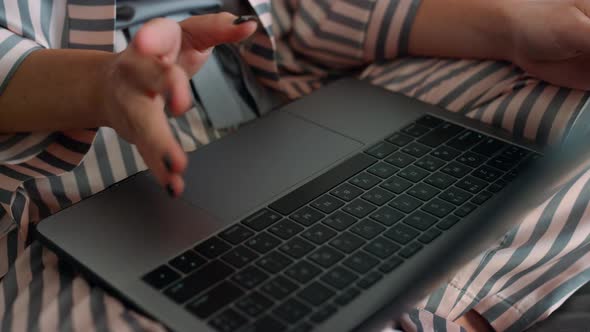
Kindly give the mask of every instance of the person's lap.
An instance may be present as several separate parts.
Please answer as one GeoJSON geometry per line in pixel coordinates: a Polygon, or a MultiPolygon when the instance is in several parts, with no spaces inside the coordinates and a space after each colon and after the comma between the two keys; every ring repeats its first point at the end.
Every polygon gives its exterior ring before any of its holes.
{"type": "MultiPolygon", "coordinates": [[[[516,135],[533,139],[540,143],[557,142],[572,122],[585,97],[583,93],[551,86],[530,77],[505,63],[408,58],[369,66],[362,76],[381,86],[442,107],[508,130],[516,135]]],[[[533,211],[527,219],[496,246],[472,261],[453,280],[419,305],[426,310],[406,315],[401,322],[406,330],[421,330],[414,316],[424,316],[428,312],[432,312],[433,329],[438,324],[451,324],[444,319],[454,320],[467,310],[474,308],[492,322],[497,329],[510,328],[505,324],[514,320],[510,316],[527,309],[510,310],[512,303],[504,301],[527,288],[511,278],[536,279],[574,250],[582,250],[578,244],[590,231],[590,223],[580,215],[576,228],[576,237],[544,264],[538,263],[551,251],[542,249],[554,246],[559,236],[549,232],[542,233],[535,242],[530,242],[531,234],[539,233],[542,227],[557,232],[566,228],[570,215],[586,205],[585,197],[582,193],[587,173],[576,182],[564,187],[563,197],[533,211]],[[517,252],[523,256],[519,265],[509,259],[517,252]],[[556,206],[548,216],[547,206],[556,206]],[[513,287],[502,287],[508,282],[513,282],[513,287]],[[573,199],[575,203],[569,203],[565,198],[573,199]]],[[[84,330],[94,327],[100,331],[102,326],[114,330],[164,330],[161,325],[135,313],[98,288],[90,286],[85,279],[72,273],[70,269],[61,265],[56,256],[36,243],[27,247],[27,227],[22,227],[19,234],[13,234],[0,244],[0,252],[5,251],[5,257],[12,257],[11,266],[0,284],[0,320],[4,331],[11,327],[15,330],[30,329],[34,326],[41,330],[84,330]]],[[[586,268],[582,260],[575,260],[576,268],[582,270],[586,268]]],[[[421,329],[428,330],[424,324],[421,329]]]]}

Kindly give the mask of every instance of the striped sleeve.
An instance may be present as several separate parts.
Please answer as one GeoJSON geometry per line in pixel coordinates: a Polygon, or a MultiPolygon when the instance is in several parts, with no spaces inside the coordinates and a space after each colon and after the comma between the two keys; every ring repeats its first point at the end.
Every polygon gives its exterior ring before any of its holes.
{"type": "Polygon", "coordinates": [[[295,9],[292,21],[292,32],[289,38],[290,44],[293,49],[320,64],[332,68],[349,68],[364,65],[370,62],[388,60],[407,53],[409,36],[416,12],[420,4],[420,0],[379,0],[375,1],[355,0],[339,0],[335,1],[316,0],[312,1],[299,1],[295,9]]]}

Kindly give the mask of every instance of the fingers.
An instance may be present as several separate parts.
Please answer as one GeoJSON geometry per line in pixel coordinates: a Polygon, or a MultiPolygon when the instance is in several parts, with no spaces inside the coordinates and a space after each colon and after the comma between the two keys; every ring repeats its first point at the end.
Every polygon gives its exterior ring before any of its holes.
{"type": "Polygon", "coordinates": [[[220,44],[240,41],[251,35],[257,29],[257,22],[250,20],[244,20],[238,24],[233,23],[239,18],[229,13],[214,14],[195,16],[187,19],[179,24],[187,40],[194,49],[201,52],[220,44]]]}
{"type": "MultiPolygon", "coordinates": [[[[131,115],[138,118],[129,120],[135,123],[134,141],[146,164],[150,169],[160,184],[168,190],[174,198],[179,196],[184,189],[184,183],[182,178],[182,174],[186,168],[188,160],[186,155],[182,148],[175,138],[167,120],[164,112],[158,109],[146,109],[141,112],[135,112],[131,115]]],[[[153,107],[153,103],[148,103],[147,107],[153,107]]]]}
{"type": "Polygon", "coordinates": [[[557,37],[557,43],[579,53],[586,54],[590,54],[590,18],[588,15],[590,12],[590,1],[578,1],[578,6],[571,9],[572,11],[571,15],[567,15],[568,18],[556,23],[561,27],[557,37]]]}
{"type": "Polygon", "coordinates": [[[180,23],[183,35],[181,51],[178,60],[179,65],[184,68],[189,76],[193,76],[202,66],[206,62],[212,48],[217,45],[221,44],[241,41],[251,35],[257,29],[257,22],[250,19],[242,20],[241,23],[235,24],[237,17],[228,13],[195,16],[190,18],[180,23]]]}
{"type": "Polygon", "coordinates": [[[135,36],[131,46],[141,55],[149,55],[157,57],[167,64],[175,63],[181,47],[181,30],[179,24],[172,20],[163,18],[158,18],[148,22],[141,27],[135,36]]]}

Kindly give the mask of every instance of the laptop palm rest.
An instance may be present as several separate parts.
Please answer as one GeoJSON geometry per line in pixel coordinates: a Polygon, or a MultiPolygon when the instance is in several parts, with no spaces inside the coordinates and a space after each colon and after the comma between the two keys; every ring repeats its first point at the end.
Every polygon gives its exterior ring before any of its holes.
{"type": "Polygon", "coordinates": [[[186,190],[181,200],[171,200],[147,173],[140,174],[45,220],[39,226],[38,231],[48,242],[56,245],[62,252],[73,253],[79,262],[108,279],[112,283],[143,273],[219,230],[288,192],[293,187],[318,174],[361,148],[363,144],[286,113],[278,112],[244,127],[236,133],[202,148],[190,154],[190,164],[185,176],[186,190]]]}

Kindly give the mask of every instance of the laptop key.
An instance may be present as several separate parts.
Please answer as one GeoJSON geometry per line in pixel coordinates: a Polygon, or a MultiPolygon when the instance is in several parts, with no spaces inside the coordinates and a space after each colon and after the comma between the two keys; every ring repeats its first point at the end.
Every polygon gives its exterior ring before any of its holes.
{"type": "Polygon", "coordinates": [[[402,149],[403,152],[408,154],[414,157],[419,158],[423,156],[431,151],[431,148],[419,143],[413,142],[403,148],[402,149]]]}
{"type": "Polygon", "coordinates": [[[358,251],[346,259],[343,263],[345,266],[353,270],[362,275],[366,273],[378,264],[379,260],[367,253],[362,251],[358,251]]]}
{"type": "Polygon", "coordinates": [[[361,199],[356,199],[344,207],[342,210],[355,216],[358,218],[362,218],[366,216],[372,212],[377,209],[375,206],[361,199]]]}
{"type": "Polygon", "coordinates": [[[405,153],[401,152],[395,152],[385,159],[386,162],[391,164],[399,168],[403,168],[409,165],[417,159],[405,153]]]}
{"type": "Polygon", "coordinates": [[[319,279],[321,280],[333,288],[341,290],[347,287],[359,278],[355,273],[341,266],[338,266],[327,272],[319,279]]]}
{"type": "Polygon", "coordinates": [[[345,291],[335,298],[334,302],[341,306],[345,306],[355,299],[362,292],[356,288],[350,288],[345,291]]]}
{"type": "Polygon", "coordinates": [[[476,195],[471,201],[472,203],[480,205],[484,203],[488,200],[493,196],[493,193],[492,193],[488,191],[483,191],[476,195]]]}
{"type": "Polygon", "coordinates": [[[309,226],[320,220],[324,217],[324,214],[308,206],[307,206],[300,209],[291,215],[290,218],[305,226],[309,226]]]}
{"type": "Polygon", "coordinates": [[[471,176],[467,176],[459,181],[456,185],[460,188],[465,190],[471,193],[476,194],[483,190],[488,184],[489,183],[471,176]]]}
{"type": "Polygon", "coordinates": [[[414,197],[424,201],[428,201],[429,200],[440,193],[440,190],[439,190],[434,187],[427,184],[421,183],[419,183],[407,191],[408,194],[414,197]]]}
{"type": "Polygon", "coordinates": [[[458,134],[463,130],[463,128],[453,124],[447,122],[438,127],[417,141],[423,144],[427,145],[431,147],[436,147],[444,143],[458,134]]]}
{"type": "Polygon", "coordinates": [[[326,194],[315,201],[311,204],[313,207],[327,214],[331,213],[335,211],[339,208],[344,205],[344,202],[330,195],[326,194]]]}
{"type": "Polygon", "coordinates": [[[319,245],[323,244],[337,234],[335,231],[323,225],[319,224],[308,229],[302,233],[302,237],[314,243],[319,245]]]}
{"type": "Polygon", "coordinates": [[[285,240],[289,239],[296,235],[304,229],[303,227],[290,220],[285,219],[274,224],[269,228],[269,232],[285,240]]]}
{"type": "MultiPolygon", "coordinates": [[[[299,301],[293,298],[291,298],[277,307],[277,308],[273,310],[273,313],[282,320],[288,323],[293,324],[297,323],[310,313],[311,313],[311,309],[307,306],[299,301]]],[[[266,330],[269,331],[274,331],[272,330],[266,330]]]]}
{"type": "Polygon", "coordinates": [[[395,197],[395,195],[386,190],[379,187],[376,187],[363,195],[362,198],[378,206],[384,205],[385,204],[395,197]]]}
{"type": "Polygon", "coordinates": [[[235,270],[219,260],[215,260],[177,282],[164,291],[164,294],[177,303],[183,303],[198,294],[231,275],[235,270]]]}
{"type": "Polygon", "coordinates": [[[403,218],[406,215],[394,209],[386,206],[381,208],[369,216],[373,219],[386,226],[391,226],[403,218]]]}
{"type": "Polygon", "coordinates": [[[472,168],[462,164],[455,162],[451,162],[442,168],[442,172],[457,178],[461,178],[471,172],[472,168]]]}
{"type": "Polygon", "coordinates": [[[279,249],[284,253],[296,259],[300,258],[304,256],[315,248],[315,246],[309,242],[299,237],[297,237],[282,245],[279,249]]]}
{"type": "Polygon", "coordinates": [[[319,282],[313,282],[298,293],[297,295],[300,299],[313,306],[318,306],[324,303],[328,300],[335,295],[335,292],[323,285],[319,282]]]}
{"type": "Polygon", "coordinates": [[[329,268],[334,265],[342,259],[345,258],[343,254],[327,246],[322,246],[317,250],[309,255],[309,259],[320,266],[324,268],[329,268]]]}
{"type": "Polygon", "coordinates": [[[426,171],[422,169],[412,165],[411,165],[401,171],[397,174],[401,177],[415,183],[419,182],[423,179],[430,174],[426,171]]]}
{"type": "Polygon", "coordinates": [[[276,319],[270,316],[264,316],[253,324],[240,331],[241,332],[264,332],[273,331],[279,332],[286,331],[287,327],[276,319]]]}
{"type": "Polygon", "coordinates": [[[358,221],[358,219],[348,214],[341,211],[337,211],[323,220],[322,223],[338,231],[342,231],[346,229],[358,221]]]}
{"type": "Polygon", "coordinates": [[[415,166],[416,165],[428,171],[433,172],[437,170],[442,167],[445,163],[444,161],[432,156],[429,155],[422,158],[415,162],[415,166]]]}
{"type": "Polygon", "coordinates": [[[458,158],[456,160],[461,163],[474,168],[478,167],[485,163],[488,158],[482,155],[475,153],[471,151],[467,151],[469,152],[466,152],[458,158]]]}
{"type": "Polygon", "coordinates": [[[385,158],[385,157],[394,152],[398,149],[397,147],[391,144],[384,142],[379,142],[364,152],[376,158],[381,159],[385,158]]]}
{"type": "Polygon", "coordinates": [[[495,168],[505,171],[507,171],[514,167],[518,162],[517,160],[512,160],[502,155],[494,158],[487,162],[489,163],[487,164],[495,168]]]}
{"type": "Polygon", "coordinates": [[[472,213],[477,207],[477,205],[470,203],[465,203],[465,204],[458,208],[455,212],[456,215],[460,217],[465,217],[472,213]]]}
{"type": "Polygon", "coordinates": [[[370,189],[376,185],[380,182],[379,178],[368,173],[363,172],[353,177],[349,182],[361,188],[366,190],[370,189]]]}
{"type": "Polygon", "coordinates": [[[425,180],[425,182],[440,189],[446,189],[450,186],[457,181],[455,178],[449,175],[439,172],[437,172],[430,176],[425,180]]]}
{"type": "Polygon", "coordinates": [[[479,144],[471,150],[475,152],[484,155],[488,157],[492,157],[494,154],[502,149],[507,146],[507,144],[493,138],[486,138],[479,144]]]}
{"type": "Polygon", "coordinates": [[[208,324],[215,329],[220,332],[231,332],[235,331],[246,324],[248,320],[236,311],[232,309],[227,309],[220,314],[213,318],[208,324]]]}
{"type": "Polygon", "coordinates": [[[438,237],[443,233],[435,228],[431,228],[422,234],[418,239],[421,243],[428,244],[435,240],[438,237]]]}
{"type": "Polygon", "coordinates": [[[277,251],[274,251],[267,254],[257,261],[256,264],[260,267],[268,272],[273,274],[277,273],[281,271],[293,263],[293,260],[284,255],[277,251]]]}
{"type": "Polygon", "coordinates": [[[368,240],[370,240],[374,238],[386,229],[379,224],[368,219],[365,219],[353,226],[351,229],[352,232],[368,240]]]}
{"type": "Polygon", "coordinates": [[[259,255],[244,246],[240,246],[230,251],[221,257],[224,261],[236,268],[241,268],[245,266],[249,263],[256,259],[259,255]]]}
{"type": "Polygon", "coordinates": [[[321,323],[329,318],[334,314],[337,312],[337,307],[336,307],[332,305],[326,305],[311,315],[309,319],[313,322],[316,323],[321,323]]]}
{"type": "Polygon", "coordinates": [[[424,231],[436,223],[438,219],[422,211],[417,211],[406,217],[403,221],[404,223],[422,231],[424,231]]]}
{"type": "Polygon", "coordinates": [[[307,283],[320,273],[321,269],[312,264],[304,260],[297,263],[286,270],[285,273],[287,276],[303,284],[307,283]]]}
{"type": "Polygon", "coordinates": [[[268,274],[254,266],[249,266],[235,274],[231,279],[235,282],[242,287],[247,289],[251,289],[257,286],[269,278],[268,274]]]}
{"type": "Polygon", "coordinates": [[[234,301],[243,295],[244,293],[241,289],[230,282],[224,281],[213,289],[199,296],[188,304],[186,307],[189,312],[202,319],[208,318],[208,317],[228,304],[234,301]]]}
{"type": "Polygon", "coordinates": [[[145,275],[142,279],[151,286],[157,289],[161,289],[172,283],[180,278],[180,274],[179,274],[172,269],[166,265],[162,265],[151,272],[145,275]]]}
{"type": "Polygon", "coordinates": [[[454,159],[462,153],[458,150],[445,146],[441,146],[434,150],[431,154],[431,155],[448,162],[454,159]]]}
{"type": "Polygon", "coordinates": [[[393,227],[384,233],[385,236],[391,239],[400,244],[404,245],[408,243],[418,236],[419,232],[409,227],[402,224],[398,224],[393,227]]]}
{"type": "Polygon", "coordinates": [[[173,259],[169,263],[170,265],[185,274],[187,274],[193,271],[202,266],[206,263],[206,259],[203,258],[197,254],[192,251],[187,251],[173,259]]]}
{"type": "Polygon", "coordinates": [[[330,193],[335,196],[345,201],[351,201],[363,193],[363,191],[357,187],[349,184],[345,183],[332,190],[330,193]]]}
{"type": "Polygon", "coordinates": [[[421,209],[427,212],[440,218],[442,218],[446,216],[452,212],[455,208],[455,206],[449,203],[443,201],[439,199],[434,199],[428,203],[421,209]]]}
{"type": "Polygon", "coordinates": [[[254,232],[241,225],[237,224],[225,230],[225,231],[221,232],[220,237],[230,243],[235,245],[240,243],[244,241],[254,235],[254,232]]]}
{"type": "Polygon", "coordinates": [[[390,191],[396,194],[400,194],[402,193],[410,187],[412,186],[412,182],[406,180],[397,176],[393,176],[393,177],[389,179],[381,184],[381,187],[390,191]]]}
{"type": "Polygon", "coordinates": [[[440,125],[440,124],[444,123],[444,121],[440,119],[430,115],[425,115],[415,122],[419,124],[425,126],[429,128],[434,128],[440,125]]]}
{"type": "Polygon", "coordinates": [[[501,156],[505,157],[516,162],[520,161],[530,154],[530,152],[522,148],[515,146],[510,146],[503,151],[502,150],[501,156]]]}
{"type": "Polygon", "coordinates": [[[266,253],[273,249],[281,243],[281,241],[275,237],[265,232],[263,232],[248,240],[246,243],[249,247],[262,254],[266,253]]]}
{"type": "Polygon", "coordinates": [[[399,253],[400,256],[407,259],[411,257],[421,250],[424,246],[422,245],[417,242],[412,242],[401,250],[399,253]]]}
{"type": "Polygon", "coordinates": [[[217,237],[213,237],[196,246],[195,249],[196,251],[210,259],[214,258],[224,253],[229,250],[231,246],[219,238],[217,237]]]}
{"type": "Polygon", "coordinates": [[[504,173],[504,172],[498,170],[488,166],[481,166],[472,173],[473,176],[481,179],[488,182],[492,182],[501,177],[504,173]]]}
{"type": "Polygon", "coordinates": [[[498,193],[500,191],[508,184],[506,181],[502,180],[499,180],[494,183],[490,185],[489,186],[487,189],[492,192],[494,193],[498,193]]]}
{"type": "Polygon", "coordinates": [[[383,273],[388,273],[392,271],[403,263],[403,259],[402,259],[398,257],[392,257],[392,258],[383,263],[379,266],[379,270],[383,273]]]}
{"type": "Polygon", "coordinates": [[[473,195],[461,189],[455,187],[451,187],[438,196],[440,198],[455,205],[461,205],[472,197],[473,195]]]}
{"type": "Polygon", "coordinates": [[[289,214],[323,194],[332,188],[376,162],[376,159],[364,153],[360,153],[338,165],[329,171],[288,194],[270,205],[270,208],[285,215],[289,214]]]}
{"type": "Polygon", "coordinates": [[[331,241],[330,240],[330,245],[345,253],[349,254],[353,252],[364,244],[365,240],[349,232],[345,232],[340,235],[331,241]]]}
{"type": "Polygon", "coordinates": [[[274,223],[280,220],[282,217],[278,214],[267,209],[263,209],[254,214],[242,221],[242,223],[255,230],[258,231],[262,230],[274,223]]]}
{"type": "Polygon", "coordinates": [[[423,203],[417,199],[407,195],[402,195],[397,197],[389,203],[390,206],[395,208],[406,213],[410,213],[420,207],[423,203]]]}
{"type": "Polygon", "coordinates": [[[357,282],[357,286],[364,289],[368,289],[378,282],[378,281],[382,279],[383,275],[379,272],[375,271],[372,271],[364,277],[364,278],[357,282]]]}
{"type": "Polygon", "coordinates": [[[273,301],[268,298],[260,293],[255,291],[251,293],[247,296],[242,298],[235,303],[235,305],[240,311],[253,318],[257,317],[268,309],[273,306],[273,301]]]}
{"type": "Polygon", "coordinates": [[[418,137],[422,136],[430,131],[430,128],[416,124],[411,124],[403,129],[402,128],[402,132],[411,136],[418,138],[418,137]]]}
{"type": "Polygon", "coordinates": [[[479,133],[469,130],[467,130],[455,138],[446,143],[451,147],[459,150],[464,151],[470,148],[476,144],[482,141],[485,137],[485,136],[479,133]]]}
{"type": "Polygon", "coordinates": [[[453,226],[460,221],[460,218],[454,215],[449,215],[438,223],[437,226],[439,228],[443,230],[447,230],[451,228],[453,226]]]}
{"type": "Polygon", "coordinates": [[[369,242],[363,249],[372,254],[382,259],[385,259],[389,257],[394,253],[400,249],[401,247],[383,237],[379,237],[369,242]]]}
{"type": "Polygon", "coordinates": [[[277,276],[277,277],[263,285],[261,289],[265,294],[272,298],[279,301],[284,299],[296,290],[299,287],[295,283],[282,276],[277,276]]]}
{"type": "Polygon", "coordinates": [[[387,163],[381,162],[372,166],[368,169],[368,172],[383,179],[386,179],[390,177],[400,170],[399,169],[399,168],[393,166],[387,163]]]}
{"type": "Polygon", "coordinates": [[[409,136],[400,133],[396,133],[386,139],[386,141],[395,145],[399,147],[402,147],[408,144],[413,141],[413,138],[409,136]]]}

